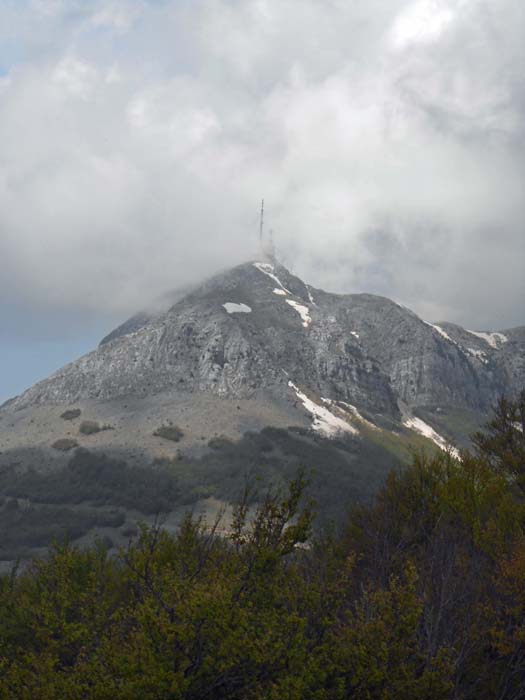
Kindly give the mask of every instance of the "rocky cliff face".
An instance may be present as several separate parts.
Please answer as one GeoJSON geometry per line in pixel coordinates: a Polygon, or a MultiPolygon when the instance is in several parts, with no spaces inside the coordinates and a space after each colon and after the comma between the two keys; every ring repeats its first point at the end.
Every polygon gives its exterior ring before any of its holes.
{"type": "Polygon", "coordinates": [[[385,298],[366,294],[336,295],[313,289],[276,263],[258,262],[242,265],[215,277],[188,293],[162,313],[137,315],[107,337],[97,350],[70,364],[16,398],[10,405],[10,410],[37,405],[77,402],[86,399],[105,401],[127,396],[151,396],[170,389],[186,393],[206,393],[225,398],[248,398],[265,389],[281,399],[291,394],[290,382],[331,400],[347,402],[373,414],[399,415],[399,401],[410,408],[445,406],[464,407],[485,413],[502,392],[511,393],[525,384],[525,327],[498,333],[476,333],[448,323],[433,326],[405,308],[385,298]]]}

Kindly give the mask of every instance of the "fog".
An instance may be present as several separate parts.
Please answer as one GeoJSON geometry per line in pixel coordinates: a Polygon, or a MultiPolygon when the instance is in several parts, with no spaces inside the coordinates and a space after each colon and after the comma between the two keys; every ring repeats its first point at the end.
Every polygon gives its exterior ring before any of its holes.
{"type": "MultiPolygon", "coordinates": [[[[60,319],[45,325],[52,340],[62,336],[67,319],[96,319],[105,328],[170,290],[256,255],[259,204],[263,196],[281,260],[312,285],[339,292],[365,291],[390,296],[430,320],[451,320],[473,328],[498,329],[525,324],[525,192],[524,121],[525,5],[515,0],[243,0],[4,0],[0,6],[0,296],[9,318],[25,329],[36,319],[60,319]]],[[[11,340],[19,332],[11,323],[11,340]]]]}

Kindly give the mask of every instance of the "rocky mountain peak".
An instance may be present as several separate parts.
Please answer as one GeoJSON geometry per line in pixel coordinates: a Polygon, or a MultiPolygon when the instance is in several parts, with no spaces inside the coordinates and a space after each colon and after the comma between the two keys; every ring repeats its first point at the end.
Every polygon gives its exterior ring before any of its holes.
{"type": "Polygon", "coordinates": [[[430,324],[403,306],[385,298],[367,294],[336,295],[314,289],[276,262],[266,258],[238,265],[170,298],[166,309],[133,316],[103,340],[99,348],[67,366],[14,400],[15,407],[53,403],[70,403],[84,399],[111,400],[126,396],[150,396],[169,389],[188,394],[205,393],[224,398],[245,398],[266,392],[280,399],[291,398],[291,385],[304,388],[332,401],[343,401],[368,412],[398,417],[400,401],[411,409],[419,407],[456,406],[486,411],[499,394],[525,382],[523,329],[496,333],[472,332],[453,324],[430,324]]]}

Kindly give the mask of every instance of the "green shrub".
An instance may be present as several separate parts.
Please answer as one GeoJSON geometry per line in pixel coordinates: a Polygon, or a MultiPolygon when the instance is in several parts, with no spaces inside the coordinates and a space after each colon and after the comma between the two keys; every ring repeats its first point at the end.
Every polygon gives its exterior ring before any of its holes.
{"type": "Polygon", "coordinates": [[[121,529],[121,533],[124,537],[128,538],[132,538],[136,537],[139,533],[138,527],[135,525],[126,525],[121,529]]]}
{"type": "Polygon", "coordinates": [[[72,420],[78,418],[81,414],[81,410],[79,409],[68,409],[61,414],[60,417],[65,420],[72,420]]]}
{"type": "Polygon", "coordinates": [[[153,435],[175,442],[179,442],[182,438],[184,436],[184,432],[178,426],[169,424],[158,427],[158,429],[154,431],[153,435]]]}
{"type": "Polygon", "coordinates": [[[60,451],[68,451],[77,447],[78,447],[78,442],[74,439],[67,438],[63,438],[55,441],[51,446],[53,448],[60,451]]]}
{"type": "Polygon", "coordinates": [[[86,420],[81,423],[79,427],[79,431],[81,434],[88,435],[95,434],[102,431],[110,430],[114,430],[114,427],[108,424],[100,425],[97,421],[91,420],[86,420]]]}
{"type": "Polygon", "coordinates": [[[105,551],[107,551],[115,547],[115,544],[112,538],[108,535],[102,535],[104,536],[98,538],[97,540],[97,544],[102,547],[105,551]]]}
{"type": "Polygon", "coordinates": [[[218,436],[211,438],[208,442],[208,447],[213,450],[220,450],[230,448],[234,445],[233,441],[224,436],[218,436]]]}
{"type": "Polygon", "coordinates": [[[81,434],[88,435],[94,434],[100,432],[102,429],[100,425],[97,421],[90,420],[86,420],[81,423],[79,427],[79,431],[81,434]]]}

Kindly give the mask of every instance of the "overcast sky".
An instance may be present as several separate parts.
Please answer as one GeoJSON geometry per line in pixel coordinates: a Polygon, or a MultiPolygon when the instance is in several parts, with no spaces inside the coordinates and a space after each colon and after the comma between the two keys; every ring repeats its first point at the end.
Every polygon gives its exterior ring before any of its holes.
{"type": "Polygon", "coordinates": [[[365,291],[390,296],[430,320],[451,320],[474,329],[500,329],[525,323],[525,1],[515,0],[1,0],[0,9],[0,402],[92,347],[115,324],[163,292],[254,256],[260,198],[266,197],[268,226],[273,228],[282,261],[313,285],[340,292],[365,291]]]}

